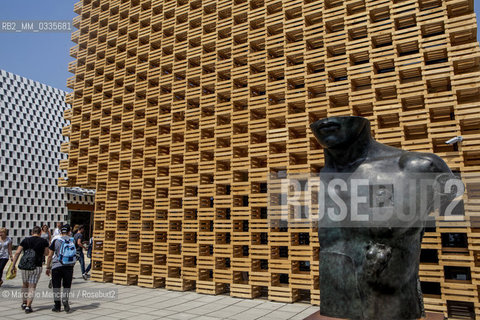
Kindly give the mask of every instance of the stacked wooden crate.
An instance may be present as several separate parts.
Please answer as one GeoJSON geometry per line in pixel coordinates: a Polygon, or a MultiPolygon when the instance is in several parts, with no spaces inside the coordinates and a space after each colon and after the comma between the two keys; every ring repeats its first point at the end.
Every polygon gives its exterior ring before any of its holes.
{"type": "Polygon", "coordinates": [[[280,210],[267,201],[268,174],[319,173],[324,154],[308,128],[310,123],[326,116],[357,115],[369,118],[377,141],[408,150],[438,153],[463,178],[468,190],[464,199],[465,221],[447,222],[438,217],[437,225],[426,230],[422,256],[421,275],[427,310],[443,312],[453,318],[480,313],[478,286],[480,279],[480,228],[478,224],[480,179],[474,175],[480,170],[480,116],[480,56],[472,0],[330,0],[322,1],[300,0],[86,0],[76,3],[73,40],[78,44],[69,51],[77,60],[68,66],[75,75],[67,81],[73,92],[66,97],[72,108],[64,114],[71,123],[62,131],[71,141],[61,149],[69,154],[68,179],[60,184],[96,188],[95,237],[93,280],[216,294],[253,298],[263,296],[276,301],[319,303],[318,274],[319,245],[314,227],[286,228],[269,224],[268,217],[280,210]],[[448,146],[445,141],[460,134],[464,137],[462,144],[448,146]]]}

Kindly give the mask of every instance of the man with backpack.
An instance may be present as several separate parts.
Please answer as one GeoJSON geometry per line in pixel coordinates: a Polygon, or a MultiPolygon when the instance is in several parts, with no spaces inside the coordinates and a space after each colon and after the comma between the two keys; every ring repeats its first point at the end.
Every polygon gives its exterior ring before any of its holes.
{"type": "Polygon", "coordinates": [[[42,271],[42,257],[48,253],[48,241],[41,237],[41,229],[39,226],[35,226],[32,230],[32,236],[28,237],[21,241],[20,245],[18,247],[12,262],[13,266],[12,270],[16,272],[16,268],[15,266],[19,256],[22,251],[24,252],[22,257],[17,267],[22,271],[22,278],[23,282],[22,289],[22,309],[24,309],[25,313],[31,313],[32,311],[31,305],[33,300],[35,290],[42,271]]]}
{"type": "Polygon", "coordinates": [[[48,277],[51,272],[54,301],[55,304],[51,311],[57,312],[61,312],[61,301],[63,302],[64,310],[68,313],[70,310],[68,299],[69,294],[73,277],[73,271],[76,260],[76,253],[75,240],[70,235],[71,227],[67,224],[61,227],[61,236],[53,241],[49,247],[50,251],[48,255],[46,273],[48,277]],[[61,287],[63,283],[63,292],[61,292],[61,287]]]}

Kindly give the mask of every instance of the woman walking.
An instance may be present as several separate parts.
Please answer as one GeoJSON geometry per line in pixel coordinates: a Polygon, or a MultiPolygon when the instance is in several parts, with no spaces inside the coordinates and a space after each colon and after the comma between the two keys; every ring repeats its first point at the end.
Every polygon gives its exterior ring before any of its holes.
{"type": "Polygon", "coordinates": [[[0,287],[2,286],[3,282],[2,277],[4,269],[9,259],[12,259],[12,239],[7,236],[8,232],[9,231],[5,228],[0,228],[0,287]]]}
{"type": "Polygon", "coordinates": [[[80,226],[79,224],[75,224],[72,230],[72,236],[74,236],[78,231],[80,226]]]}
{"type": "Polygon", "coordinates": [[[46,240],[47,240],[50,245],[51,239],[51,233],[49,228],[46,224],[42,226],[42,228],[41,237],[46,240]]]}
{"type": "MultiPolygon", "coordinates": [[[[49,227],[45,224],[42,226],[41,237],[41,238],[45,239],[48,243],[50,246],[51,240],[51,235],[49,227]]],[[[46,260],[44,255],[42,258],[42,264],[44,264],[46,260]]]]}

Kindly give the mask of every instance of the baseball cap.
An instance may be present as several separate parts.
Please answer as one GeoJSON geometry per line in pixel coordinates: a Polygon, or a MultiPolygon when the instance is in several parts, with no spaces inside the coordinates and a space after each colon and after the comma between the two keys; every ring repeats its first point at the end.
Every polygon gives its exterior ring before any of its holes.
{"type": "Polygon", "coordinates": [[[70,225],[66,224],[62,226],[61,231],[63,233],[65,233],[70,232],[71,228],[70,225]]]}

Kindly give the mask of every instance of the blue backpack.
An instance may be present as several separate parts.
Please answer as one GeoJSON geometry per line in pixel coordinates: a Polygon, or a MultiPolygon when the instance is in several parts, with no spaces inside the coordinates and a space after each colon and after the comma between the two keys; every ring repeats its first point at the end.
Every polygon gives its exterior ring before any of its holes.
{"type": "Polygon", "coordinates": [[[67,240],[60,238],[61,239],[56,239],[62,242],[61,246],[59,251],[58,260],[62,265],[74,265],[76,261],[76,249],[75,245],[74,238],[71,238],[67,240]]]}

